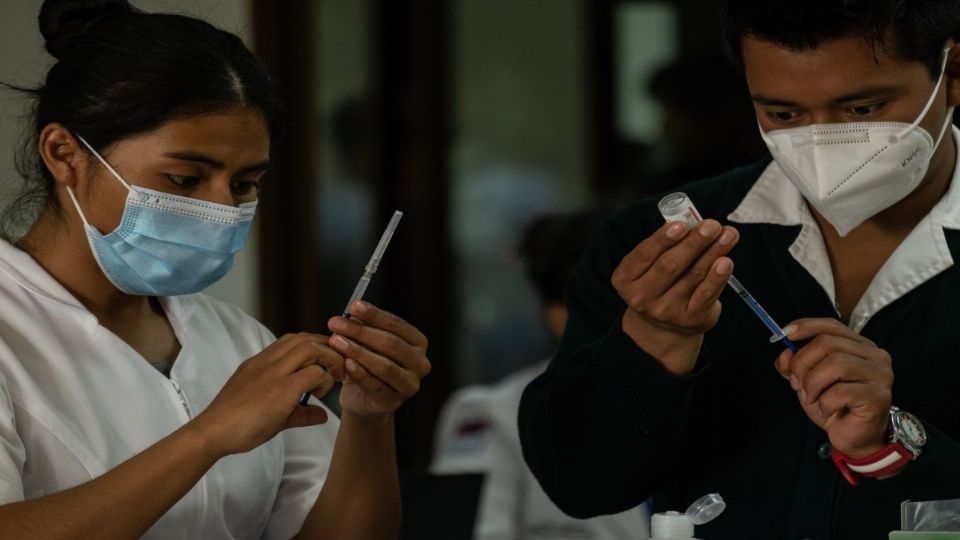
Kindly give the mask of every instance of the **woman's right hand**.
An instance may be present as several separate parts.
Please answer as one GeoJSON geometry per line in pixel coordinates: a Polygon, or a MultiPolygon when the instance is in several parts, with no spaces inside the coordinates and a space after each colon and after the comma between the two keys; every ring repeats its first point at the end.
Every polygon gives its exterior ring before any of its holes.
{"type": "Polygon", "coordinates": [[[658,360],[667,371],[679,375],[687,373],[694,367],[705,332],[717,323],[721,310],[719,296],[732,273],[733,265],[727,255],[740,238],[733,227],[723,227],[715,220],[705,220],[689,231],[679,222],[669,222],[626,255],[613,274],[611,283],[628,306],[622,319],[622,330],[635,341],[639,347],[658,360]]]}
{"type": "Polygon", "coordinates": [[[230,378],[207,409],[198,415],[192,422],[208,441],[224,455],[247,452],[266,442],[283,429],[321,424],[327,421],[327,415],[323,407],[298,405],[300,398],[307,391],[319,398],[327,393],[344,376],[344,358],[328,346],[328,336],[302,333],[284,335],[257,355],[243,362],[230,378]]]}

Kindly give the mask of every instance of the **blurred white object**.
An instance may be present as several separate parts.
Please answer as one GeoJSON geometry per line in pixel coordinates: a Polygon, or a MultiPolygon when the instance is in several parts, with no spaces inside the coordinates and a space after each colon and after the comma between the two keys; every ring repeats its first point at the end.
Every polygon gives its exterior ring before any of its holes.
{"type": "Polygon", "coordinates": [[[701,525],[713,520],[725,509],[725,503],[719,494],[713,493],[700,498],[696,501],[682,514],[675,511],[654,514],[651,519],[651,540],[695,540],[693,537],[695,525],[701,525]]]}
{"type": "Polygon", "coordinates": [[[580,520],[567,516],[551,502],[523,461],[517,425],[518,406],[523,388],[546,368],[545,361],[515,373],[494,386],[472,386],[459,390],[444,407],[438,425],[436,450],[432,472],[439,474],[486,473],[474,536],[476,540],[529,540],[547,538],[554,539],[639,540],[645,538],[649,528],[646,508],[641,506],[619,514],[580,520]]]}

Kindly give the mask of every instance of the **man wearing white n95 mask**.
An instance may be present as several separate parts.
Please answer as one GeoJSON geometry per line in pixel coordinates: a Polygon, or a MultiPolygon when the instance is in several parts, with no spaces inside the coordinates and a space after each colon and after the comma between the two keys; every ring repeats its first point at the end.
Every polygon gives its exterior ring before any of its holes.
{"type": "Polygon", "coordinates": [[[570,319],[559,351],[547,372],[528,386],[521,403],[520,430],[526,459],[545,490],[566,511],[579,517],[615,512],[653,495],[655,511],[683,508],[705,493],[719,492],[728,503],[725,513],[699,530],[696,536],[715,539],[834,538],[849,540],[880,538],[898,527],[900,501],[955,498],[960,479],[960,420],[955,413],[960,387],[956,298],[960,296],[960,186],[957,164],[958,132],[949,122],[960,97],[960,2],[956,0],[726,0],[724,19],[729,46],[744,72],[771,159],[682,188],[706,219],[690,232],[679,223],[663,224],[654,198],[623,211],[594,239],[568,289],[570,319]],[[736,275],[775,319],[790,322],[783,330],[801,348],[795,353],[768,341],[769,333],[725,286],[736,262],[736,275]],[[587,397],[573,406],[564,397],[574,392],[587,397]]]}
{"type": "MultiPolygon", "coordinates": [[[[842,238],[862,223],[905,198],[921,184],[928,170],[931,160],[947,132],[955,107],[950,104],[935,140],[921,125],[940,94],[951,47],[945,48],[938,79],[923,109],[912,123],[885,121],[859,121],[839,123],[817,123],[766,131],[763,137],[779,167],[819,215],[833,226],[842,238]]],[[[762,106],[771,100],[754,98],[762,106]]]]}

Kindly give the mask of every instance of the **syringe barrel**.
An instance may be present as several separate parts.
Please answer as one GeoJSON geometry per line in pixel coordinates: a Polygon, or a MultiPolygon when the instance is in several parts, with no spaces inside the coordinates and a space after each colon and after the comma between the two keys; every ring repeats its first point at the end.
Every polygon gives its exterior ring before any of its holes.
{"type": "Polygon", "coordinates": [[[728,283],[735,292],[742,296],[746,294],[749,294],[744,287],[735,276],[731,275],[728,281],[728,283]]]}
{"type": "Polygon", "coordinates": [[[358,282],[344,310],[344,316],[349,316],[352,304],[363,297],[371,281],[372,274],[365,272],[358,282]]]}

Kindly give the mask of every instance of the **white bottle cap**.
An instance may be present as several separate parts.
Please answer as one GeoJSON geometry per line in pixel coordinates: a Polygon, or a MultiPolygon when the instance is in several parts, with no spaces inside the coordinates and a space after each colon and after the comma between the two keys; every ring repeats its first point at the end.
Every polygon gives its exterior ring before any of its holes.
{"type": "Polygon", "coordinates": [[[696,501],[686,510],[685,514],[691,521],[694,525],[702,525],[714,519],[725,510],[725,502],[719,494],[713,493],[704,496],[696,501]]]}
{"type": "Polygon", "coordinates": [[[665,539],[689,540],[693,538],[694,530],[694,523],[687,515],[674,511],[670,511],[665,513],[658,513],[653,515],[651,519],[651,538],[667,540],[665,539]]]}

